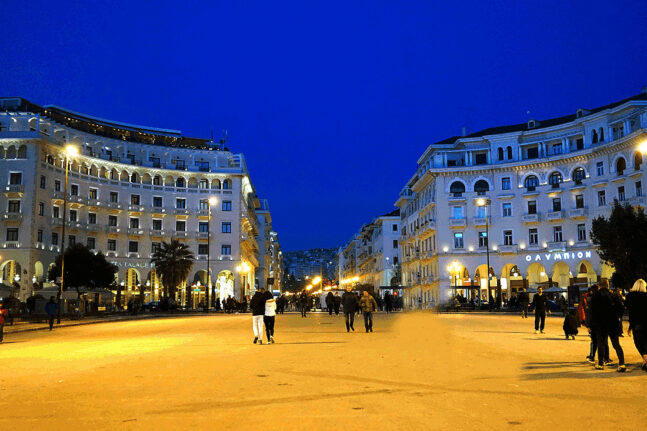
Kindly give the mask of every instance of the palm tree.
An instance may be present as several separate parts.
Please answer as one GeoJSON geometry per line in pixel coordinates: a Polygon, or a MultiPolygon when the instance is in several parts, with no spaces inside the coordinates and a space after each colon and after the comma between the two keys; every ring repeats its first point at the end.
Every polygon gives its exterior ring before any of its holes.
{"type": "MultiPolygon", "coordinates": [[[[164,292],[166,299],[169,296],[174,297],[178,285],[187,280],[190,271],[193,265],[195,259],[193,253],[189,250],[188,246],[175,239],[168,243],[162,242],[159,249],[153,255],[151,262],[160,278],[164,288],[164,292]]],[[[191,308],[191,298],[190,291],[191,287],[187,284],[187,305],[191,308]]]]}

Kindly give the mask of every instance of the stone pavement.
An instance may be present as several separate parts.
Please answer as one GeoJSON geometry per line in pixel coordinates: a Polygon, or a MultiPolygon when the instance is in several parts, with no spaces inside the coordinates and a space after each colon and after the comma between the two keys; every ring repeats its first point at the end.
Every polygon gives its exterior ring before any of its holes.
{"type": "Polygon", "coordinates": [[[631,370],[623,376],[612,369],[597,371],[583,361],[588,349],[588,337],[582,335],[572,342],[563,339],[560,319],[548,319],[547,335],[534,335],[532,319],[522,320],[518,316],[444,315],[421,312],[375,317],[375,333],[366,334],[357,320],[355,333],[345,333],[343,318],[318,314],[302,318],[295,314],[277,316],[276,345],[252,345],[251,315],[213,315],[188,318],[139,320],[12,335],[0,348],[0,361],[4,364],[0,377],[0,430],[104,429],[163,430],[200,429],[226,430],[449,429],[635,430],[644,428],[647,374],[635,368],[640,359],[629,338],[621,339],[631,370]]]}

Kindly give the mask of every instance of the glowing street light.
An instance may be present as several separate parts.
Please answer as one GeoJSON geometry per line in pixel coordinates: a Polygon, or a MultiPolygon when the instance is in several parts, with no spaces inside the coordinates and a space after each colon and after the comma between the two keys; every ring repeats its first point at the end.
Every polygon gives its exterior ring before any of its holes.
{"type": "Polygon", "coordinates": [[[447,268],[450,273],[451,277],[452,275],[454,279],[454,292],[456,295],[456,292],[458,287],[457,283],[460,271],[461,271],[463,267],[456,261],[455,261],[450,264],[447,268]]]}
{"type": "MultiPolygon", "coordinates": [[[[210,259],[210,241],[211,235],[210,233],[212,208],[218,203],[217,197],[213,196],[208,199],[209,208],[208,209],[207,238],[207,278],[205,290],[206,290],[206,303],[205,312],[209,313],[210,305],[210,290],[212,289],[211,282],[210,259]]],[[[214,290],[211,300],[215,302],[215,292],[214,290]]]]}
{"type": "MultiPolygon", "coordinates": [[[[489,229],[488,210],[487,212],[488,205],[492,202],[488,199],[480,198],[476,200],[477,206],[484,208],[485,216],[485,233],[486,255],[486,270],[487,290],[488,298],[490,293],[490,270],[489,247],[489,229]]],[[[480,287],[479,285],[479,299],[480,297],[480,287]]],[[[501,291],[496,293],[500,296],[501,291]]]]}

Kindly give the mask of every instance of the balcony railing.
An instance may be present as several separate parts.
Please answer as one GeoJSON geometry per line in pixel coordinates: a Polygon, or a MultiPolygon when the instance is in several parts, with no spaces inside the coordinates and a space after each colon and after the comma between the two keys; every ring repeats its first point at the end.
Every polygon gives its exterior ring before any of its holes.
{"type": "Polygon", "coordinates": [[[552,241],[554,242],[549,242],[547,243],[547,247],[550,251],[557,250],[565,250],[567,245],[565,241],[552,241]]]}
{"type": "Polygon", "coordinates": [[[484,226],[487,224],[491,224],[491,220],[489,215],[488,217],[474,217],[473,220],[473,225],[476,226],[484,226]]]}
{"type": "Polygon", "coordinates": [[[467,225],[467,221],[466,218],[451,218],[449,221],[450,228],[451,227],[463,227],[467,225]]]}
{"type": "Polygon", "coordinates": [[[502,254],[517,253],[518,246],[516,245],[499,245],[498,248],[498,252],[502,254]]]}
{"type": "Polygon", "coordinates": [[[559,210],[561,211],[554,211],[546,213],[546,220],[549,221],[555,221],[563,219],[564,216],[563,211],[559,210]]]}
{"type": "Polygon", "coordinates": [[[21,221],[23,217],[22,213],[5,213],[3,216],[3,217],[5,221],[21,221]]]}
{"type": "Polygon", "coordinates": [[[522,215],[522,222],[525,223],[534,223],[539,222],[540,218],[539,214],[537,213],[533,214],[526,214],[522,215]]]}
{"type": "Polygon", "coordinates": [[[578,219],[579,218],[586,218],[587,214],[587,208],[578,208],[574,209],[569,210],[569,217],[572,218],[578,219]]]}

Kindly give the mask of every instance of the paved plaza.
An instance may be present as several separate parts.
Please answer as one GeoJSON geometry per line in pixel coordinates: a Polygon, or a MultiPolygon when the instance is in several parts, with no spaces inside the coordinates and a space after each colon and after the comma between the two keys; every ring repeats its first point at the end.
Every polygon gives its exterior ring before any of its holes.
{"type": "Polygon", "coordinates": [[[581,334],[573,342],[562,339],[561,318],[548,318],[546,334],[535,336],[531,319],[498,315],[440,315],[424,312],[376,316],[374,334],[365,334],[362,323],[356,321],[356,332],[347,334],[341,317],[313,313],[304,319],[295,314],[277,316],[275,345],[252,345],[251,315],[215,315],[107,323],[9,335],[0,347],[0,430],[49,430],[130,429],[291,430],[447,429],[642,430],[647,418],[647,374],[635,367],[640,360],[629,337],[621,339],[631,371],[622,376],[613,367],[599,372],[583,361],[588,351],[588,337],[581,334]]]}

